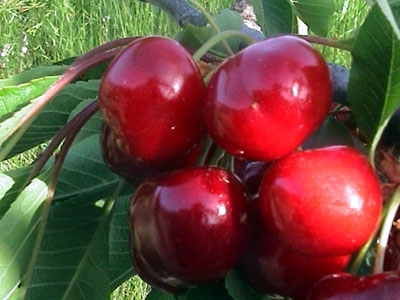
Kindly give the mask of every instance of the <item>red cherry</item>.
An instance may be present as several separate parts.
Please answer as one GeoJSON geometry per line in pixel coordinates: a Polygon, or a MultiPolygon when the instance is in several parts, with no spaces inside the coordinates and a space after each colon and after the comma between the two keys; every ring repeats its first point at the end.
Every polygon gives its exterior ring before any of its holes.
{"type": "Polygon", "coordinates": [[[138,39],[127,46],[111,63],[105,72],[99,88],[99,107],[107,124],[116,135],[119,143],[118,147],[129,156],[147,163],[162,163],[178,157],[192,148],[196,144],[206,136],[200,111],[203,106],[203,99],[205,92],[205,85],[196,65],[187,51],[178,42],[164,37],[152,36],[138,39]]]}
{"type": "Polygon", "coordinates": [[[234,174],[217,167],[196,167],[177,171],[167,175],[144,181],[137,189],[131,203],[130,211],[131,253],[134,266],[139,275],[150,284],[167,291],[174,290],[215,280],[221,278],[237,264],[246,248],[251,225],[250,210],[250,204],[244,187],[234,174]]]}
{"type": "Polygon", "coordinates": [[[322,56],[307,42],[299,38],[290,36],[280,36],[258,42],[246,48],[237,54],[225,60],[212,76],[207,90],[204,114],[205,122],[209,133],[218,145],[233,155],[255,161],[273,160],[289,153],[302,144],[305,139],[318,128],[327,115],[331,104],[332,84],[328,67],[322,56]]]}
{"type": "Polygon", "coordinates": [[[283,296],[290,297],[297,299],[304,299],[311,288],[316,282],[325,276],[334,273],[344,271],[351,257],[350,255],[344,256],[313,256],[305,255],[283,245],[282,242],[270,233],[260,221],[254,228],[249,246],[240,265],[245,277],[253,287],[260,292],[265,293],[277,293],[283,296]]]}
{"type": "Polygon", "coordinates": [[[296,250],[309,255],[331,255],[338,256],[351,254],[360,249],[375,231],[379,223],[382,207],[382,199],[380,189],[380,185],[375,172],[365,156],[353,148],[345,146],[333,146],[292,153],[277,161],[268,169],[261,184],[259,202],[260,209],[264,221],[272,232],[286,245],[296,250]]]}
{"type": "Polygon", "coordinates": [[[132,184],[136,185],[137,184],[144,179],[162,174],[174,170],[186,167],[195,166],[200,155],[204,143],[202,142],[191,149],[187,153],[183,153],[181,156],[162,164],[151,164],[129,156],[118,147],[118,139],[113,131],[104,123],[101,133],[101,146],[103,159],[108,168],[132,184]]]}
{"type": "Polygon", "coordinates": [[[400,272],[386,272],[373,275],[359,277],[348,274],[332,274],[320,280],[313,288],[307,299],[310,300],[363,300],[398,300],[400,295],[400,272]]]}

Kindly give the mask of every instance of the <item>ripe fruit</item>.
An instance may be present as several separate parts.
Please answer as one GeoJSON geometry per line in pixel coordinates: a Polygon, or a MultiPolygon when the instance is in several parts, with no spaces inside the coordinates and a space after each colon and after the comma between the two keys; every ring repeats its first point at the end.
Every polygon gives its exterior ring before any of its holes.
{"type": "Polygon", "coordinates": [[[138,188],[131,203],[130,211],[131,255],[134,267],[140,276],[150,284],[167,291],[173,292],[180,289],[221,278],[237,264],[246,247],[251,224],[250,205],[244,187],[236,176],[223,169],[216,167],[195,167],[178,171],[143,182],[138,188]]]}
{"type": "Polygon", "coordinates": [[[313,288],[307,299],[310,300],[346,300],[350,299],[355,300],[374,300],[376,299],[395,300],[399,299],[400,291],[400,271],[395,272],[387,272],[366,276],[361,276],[359,277],[344,273],[330,275],[320,280],[313,288]]]}
{"type": "Polygon", "coordinates": [[[205,131],[202,121],[200,110],[203,105],[203,97],[205,93],[205,86],[202,78],[196,66],[188,52],[176,41],[163,37],[153,36],[137,39],[125,48],[111,63],[105,72],[99,88],[99,107],[107,124],[115,134],[118,147],[130,157],[148,163],[160,164],[176,158],[193,148],[205,135],[205,131]]]}
{"type": "Polygon", "coordinates": [[[162,164],[151,164],[129,156],[118,147],[116,134],[105,124],[103,124],[101,135],[101,147],[103,159],[108,168],[132,184],[135,185],[144,179],[158,175],[170,171],[191,166],[195,166],[197,160],[201,153],[203,143],[198,144],[192,149],[178,157],[162,164]]]}
{"type": "Polygon", "coordinates": [[[312,133],[317,129],[326,116],[330,108],[332,92],[332,84],[328,67],[322,56],[307,42],[299,38],[290,36],[282,36],[268,39],[254,44],[246,48],[237,54],[225,60],[214,73],[209,83],[205,101],[204,117],[208,132],[219,146],[234,156],[240,157],[255,161],[273,160],[289,153],[299,146],[312,133]]]}
{"type": "Polygon", "coordinates": [[[260,190],[259,205],[263,219],[269,229],[286,245],[296,250],[309,255],[332,255],[336,256],[352,254],[356,251],[372,236],[378,225],[382,208],[382,201],[379,182],[375,172],[364,155],[353,148],[345,146],[334,146],[292,153],[277,161],[268,169],[262,181],[260,190]]]}
{"type": "Polygon", "coordinates": [[[266,227],[260,222],[254,227],[252,236],[248,248],[240,265],[245,277],[254,288],[262,293],[275,293],[295,299],[304,299],[311,288],[316,282],[325,276],[334,273],[344,271],[351,257],[350,255],[344,256],[313,256],[307,255],[294,251],[286,246],[265,228],[266,227]]]}

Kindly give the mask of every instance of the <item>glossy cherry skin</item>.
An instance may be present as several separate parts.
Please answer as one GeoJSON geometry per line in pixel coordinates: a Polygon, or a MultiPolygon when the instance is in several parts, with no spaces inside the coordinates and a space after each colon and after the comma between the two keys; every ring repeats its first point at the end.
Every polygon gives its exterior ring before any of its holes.
{"type": "Polygon", "coordinates": [[[254,227],[249,246],[240,264],[240,267],[245,277],[253,288],[262,293],[274,293],[295,299],[303,300],[316,282],[325,276],[330,274],[344,271],[351,257],[350,255],[344,256],[310,256],[294,251],[286,246],[278,239],[260,222],[254,227]]]}
{"type": "Polygon", "coordinates": [[[291,36],[281,36],[254,43],[235,55],[225,60],[218,68],[211,78],[208,87],[205,102],[204,117],[208,132],[219,146],[235,156],[255,161],[263,161],[276,159],[294,150],[312,133],[316,130],[325,118],[330,108],[332,92],[332,84],[328,67],[322,56],[307,42],[299,38],[291,36]]]}
{"type": "Polygon", "coordinates": [[[395,272],[386,272],[373,275],[359,277],[344,273],[340,274],[332,274],[320,280],[313,288],[307,300],[376,300],[398,300],[400,296],[400,271],[395,272]]]}
{"type": "Polygon", "coordinates": [[[149,180],[144,181],[137,189],[131,203],[130,211],[131,255],[134,267],[140,276],[151,285],[170,292],[222,278],[229,271],[237,264],[246,248],[251,227],[251,207],[243,184],[232,173],[217,167],[195,167],[181,170],[149,180]]]}
{"type": "Polygon", "coordinates": [[[99,89],[99,107],[106,123],[116,135],[119,148],[129,156],[147,163],[162,163],[176,158],[186,152],[205,137],[205,130],[200,112],[205,92],[205,85],[196,65],[187,51],[177,42],[168,38],[156,36],[139,38],[130,44],[110,63],[103,76],[99,89]]]}
{"type": "Polygon", "coordinates": [[[378,225],[382,209],[382,200],[379,181],[374,170],[365,156],[353,148],[346,146],[333,146],[294,152],[276,161],[268,170],[263,178],[260,189],[259,206],[264,221],[269,229],[286,245],[296,250],[309,255],[328,255],[339,256],[352,254],[360,248],[374,233],[378,225]]]}
{"type": "Polygon", "coordinates": [[[101,132],[100,141],[103,159],[108,168],[132,184],[135,185],[139,184],[142,180],[168,172],[186,167],[190,167],[195,166],[202,150],[203,142],[200,143],[185,153],[178,157],[161,164],[155,164],[147,163],[136,158],[129,156],[118,147],[116,134],[105,124],[103,124],[101,132]]]}

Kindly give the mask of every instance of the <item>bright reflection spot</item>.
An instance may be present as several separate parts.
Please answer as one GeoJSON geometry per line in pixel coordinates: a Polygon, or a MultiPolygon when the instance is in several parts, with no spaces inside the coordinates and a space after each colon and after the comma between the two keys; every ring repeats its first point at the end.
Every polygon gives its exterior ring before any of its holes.
{"type": "Polygon", "coordinates": [[[104,206],[105,202],[104,200],[99,200],[95,202],[95,206],[103,208],[102,207],[104,206]]]}
{"type": "Polygon", "coordinates": [[[298,97],[299,95],[299,85],[296,81],[291,88],[293,96],[298,97]]]}
{"type": "Polygon", "coordinates": [[[227,211],[225,206],[221,205],[220,204],[217,208],[217,212],[218,216],[221,216],[226,215],[227,211]]]}
{"type": "Polygon", "coordinates": [[[345,186],[345,193],[350,202],[350,207],[353,209],[357,210],[361,210],[362,206],[362,200],[359,196],[357,192],[350,186],[345,186]]]}

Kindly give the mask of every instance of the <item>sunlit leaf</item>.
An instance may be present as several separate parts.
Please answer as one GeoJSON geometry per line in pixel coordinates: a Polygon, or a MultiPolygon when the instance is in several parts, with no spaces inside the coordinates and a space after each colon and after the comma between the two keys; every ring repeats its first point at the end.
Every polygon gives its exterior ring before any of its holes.
{"type": "Polygon", "coordinates": [[[0,220],[0,247],[1,251],[0,260],[0,299],[22,299],[26,286],[26,280],[25,276],[32,259],[35,259],[34,254],[38,231],[42,217],[42,211],[41,207],[47,196],[47,183],[39,179],[34,179],[31,184],[24,189],[10,207],[0,220]]]}
{"type": "Polygon", "coordinates": [[[28,69],[22,72],[12,76],[5,79],[0,79],[0,89],[7,87],[18,86],[32,81],[35,79],[40,79],[44,77],[60,75],[67,70],[67,65],[52,65],[50,66],[39,66],[28,69]]]}
{"type": "Polygon", "coordinates": [[[327,35],[331,19],[335,11],[335,0],[291,0],[293,4],[296,9],[298,15],[302,20],[313,32],[319,35],[325,36],[327,35]]]}
{"type": "Polygon", "coordinates": [[[394,32],[397,36],[398,39],[400,39],[400,1],[394,0],[396,1],[380,0],[376,0],[377,3],[382,11],[382,12],[386,17],[388,21],[391,25],[394,32]]]}
{"type": "MultiPolygon", "coordinates": [[[[32,124],[26,131],[21,138],[8,155],[11,156],[22,152],[47,141],[52,138],[69,119],[78,112],[76,109],[79,104],[83,102],[88,103],[92,101],[97,97],[98,91],[99,80],[92,80],[94,81],[82,82],[78,82],[69,85],[65,88],[55,97],[46,106],[39,114],[32,124]]],[[[14,120],[10,120],[11,125],[16,122],[14,120]]],[[[84,106],[79,106],[80,110],[84,106]]]]}
{"type": "Polygon", "coordinates": [[[14,86],[7,86],[0,89],[0,122],[11,116],[12,114],[28,104],[37,97],[41,95],[45,90],[59,78],[58,76],[52,76],[48,77],[43,77],[35,79],[29,82],[14,86]]]}
{"type": "Polygon", "coordinates": [[[400,41],[394,33],[391,25],[378,7],[374,7],[369,14],[360,29],[356,39],[352,53],[353,59],[351,67],[349,83],[348,96],[350,105],[359,127],[361,131],[367,139],[370,147],[370,153],[373,154],[381,135],[391,116],[399,106],[400,102],[400,41]]]}
{"type": "Polygon", "coordinates": [[[257,23],[261,26],[263,33],[267,36],[271,36],[279,34],[290,33],[294,32],[296,25],[296,20],[294,12],[292,7],[288,1],[283,0],[252,0],[253,7],[257,18],[257,23]]]}

